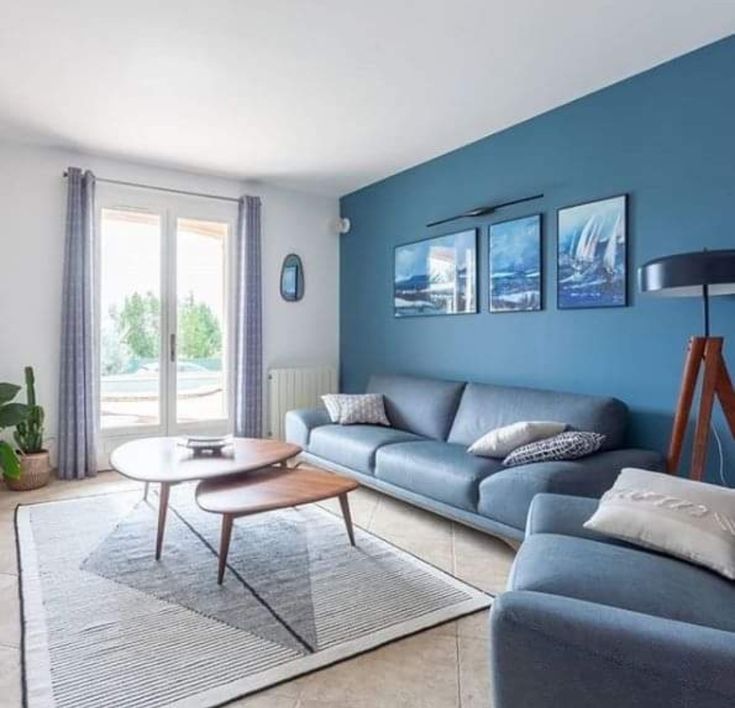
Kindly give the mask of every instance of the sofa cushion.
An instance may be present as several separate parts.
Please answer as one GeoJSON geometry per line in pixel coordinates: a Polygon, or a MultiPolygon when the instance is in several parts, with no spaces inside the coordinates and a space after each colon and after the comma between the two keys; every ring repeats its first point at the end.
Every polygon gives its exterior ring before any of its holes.
{"type": "Polygon", "coordinates": [[[364,425],[325,425],[311,431],[309,440],[308,451],[313,454],[362,473],[373,474],[376,452],[382,445],[419,439],[418,437],[408,432],[380,426],[364,425]]]}
{"type": "Polygon", "coordinates": [[[656,470],[663,469],[664,461],[660,454],[652,451],[632,449],[624,449],[597,453],[578,460],[534,463],[505,469],[480,482],[478,509],[480,513],[500,522],[519,529],[525,529],[527,512],[534,496],[540,493],[555,493],[598,498],[613,485],[621,469],[630,466],[656,470]]]}
{"type": "Polygon", "coordinates": [[[607,435],[602,449],[615,449],[623,445],[627,413],[625,404],[614,398],[606,398],[536,389],[469,383],[465,388],[447,441],[468,446],[489,430],[524,420],[551,420],[565,423],[574,429],[595,432],[607,435]]]}
{"type": "Polygon", "coordinates": [[[712,572],[682,561],[642,550],[583,539],[551,534],[529,536],[522,545],[516,558],[509,581],[509,589],[539,592],[582,600],[656,616],[728,631],[735,631],[735,584],[712,572]]]}
{"type": "Polygon", "coordinates": [[[376,455],[375,477],[428,497],[466,510],[475,511],[477,507],[479,481],[501,469],[501,461],[470,455],[463,446],[434,441],[422,441],[402,443],[381,448],[376,455]]]}
{"type": "Polygon", "coordinates": [[[371,393],[380,393],[384,395],[385,409],[392,426],[425,437],[437,440],[445,440],[451,426],[465,384],[461,382],[446,381],[435,379],[393,375],[376,375],[371,377],[367,389],[371,393]]]}

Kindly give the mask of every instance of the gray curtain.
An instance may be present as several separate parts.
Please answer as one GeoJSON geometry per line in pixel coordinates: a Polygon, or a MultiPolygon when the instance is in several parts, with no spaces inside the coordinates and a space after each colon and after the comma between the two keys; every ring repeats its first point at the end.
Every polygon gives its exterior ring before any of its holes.
{"type": "Polygon", "coordinates": [[[261,201],[259,197],[246,196],[240,199],[236,243],[237,268],[235,354],[235,435],[245,437],[262,437],[263,398],[262,383],[263,379],[262,362],[262,293],[261,270],[261,201]]]}
{"type": "Polygon", "coordinates": [[[75,168],[69,168],[63,284],[58,443],[58,476],[63,479],[78,479],[96,475],[97,431],[97,386],[94,323],[94,214],[95,180],[93,173],[75,168]]]}

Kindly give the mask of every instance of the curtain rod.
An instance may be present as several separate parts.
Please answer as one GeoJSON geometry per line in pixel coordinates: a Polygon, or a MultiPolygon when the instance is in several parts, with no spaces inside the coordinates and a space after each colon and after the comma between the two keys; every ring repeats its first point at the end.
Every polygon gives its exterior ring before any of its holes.
{"type": "MultiPolygon", "coordinates": [[[[96,181],[105,183],[164,192],[169,193],[198,197],[236,203],[240,202],[238,198],[231,197],[207,193],[189,191],[157,186],[148,184],[96,177],[96,181]]],[[[63,171],[63,178],[68,178],[68,171],[63,171]]]]}

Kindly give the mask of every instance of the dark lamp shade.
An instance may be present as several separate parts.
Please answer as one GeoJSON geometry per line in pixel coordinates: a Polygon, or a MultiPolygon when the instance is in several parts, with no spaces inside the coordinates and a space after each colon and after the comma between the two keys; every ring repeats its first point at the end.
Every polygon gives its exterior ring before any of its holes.
{"type": "Polygon", "coordinates": [[[707,284],[709,296],[735,294],[735,250],[706,250],[672,255],[651,260],[638,269],[639,291],[663,296],[682,297],[703,296],[703,286],[707,284]]]}

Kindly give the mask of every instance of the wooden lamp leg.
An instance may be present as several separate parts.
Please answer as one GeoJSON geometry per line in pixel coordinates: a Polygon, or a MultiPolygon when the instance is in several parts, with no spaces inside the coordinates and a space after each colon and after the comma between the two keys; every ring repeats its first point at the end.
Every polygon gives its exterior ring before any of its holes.
{"type": "Polygon", "coordinates": [[[721,359],[722,340],[718,338],[709,338],[706,344],[704,358],[704,374],[698,416],[695,431],[690,477],[701,482],[704,475],[708,446],[712,413],[717,385],[721,359]]]}
{"type": "Polygon", "coordinates": [[[669,473],[674,474],[678,471],[682,451],[701,364],[704,353],[706,339],[701,337],[692,337],[689,342],[679,397],[675,414],[670,444],[667,459],[667,469],[669,473]]]}
{"type": "Polygon", "coordinates": [[[667,459],[667,468],[670,473],[676,474],[678,470],[692,405],[701,366],[704,361],[704,373],[696,423],[691,464],[688,477],[697,480],[702,480],[705,471],[713,406],[716,398],[719,400],[732,435],[735,437],[735,392],[723,356],[723,337],[694,337],[690,339],[667,459]]]}

